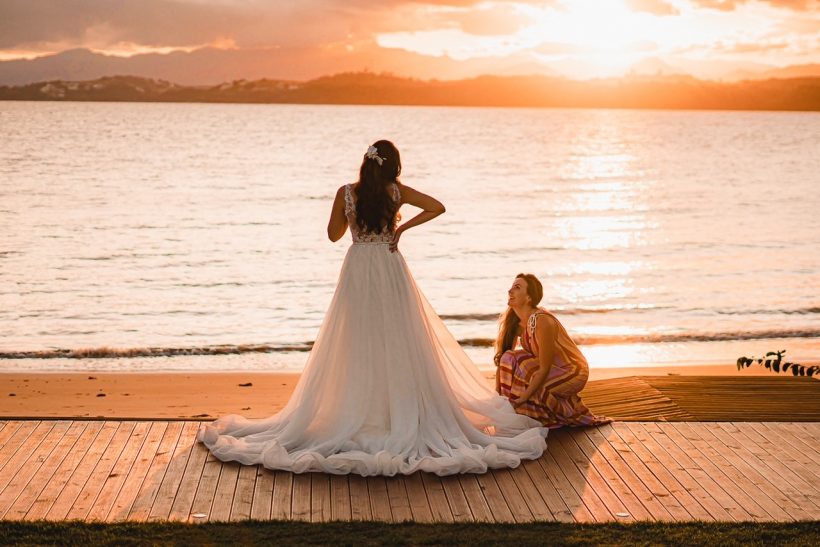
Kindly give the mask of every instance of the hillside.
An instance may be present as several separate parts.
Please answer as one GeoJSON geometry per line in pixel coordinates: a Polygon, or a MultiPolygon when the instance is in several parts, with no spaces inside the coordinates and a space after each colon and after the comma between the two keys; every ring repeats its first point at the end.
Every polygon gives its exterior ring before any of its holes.
{"type": "Polygon", "coordinates": [[[340,74],[302,82],[263,79],[254,81],[240,80],[213,86],[183,86],[165,81],[129,76],[115,76],[80,82],[58,80],[18,86],[0,86],[0,100],[184,102],[339,104],[478,106],[687,109],[820,111],[820,77],[757,80],[729,83],[703,81],[687,76],[637,77],[584,81],[576,81],[544,76],[487,76],[455,81],[420,80],[366,72],[340,74]]]}

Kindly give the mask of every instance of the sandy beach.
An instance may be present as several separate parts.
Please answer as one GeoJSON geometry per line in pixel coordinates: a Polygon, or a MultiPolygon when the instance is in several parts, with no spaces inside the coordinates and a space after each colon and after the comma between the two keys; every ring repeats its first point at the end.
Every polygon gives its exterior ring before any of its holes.
{"type": "MultiPolygon", "coordinates": [[[[229,414],[239,414],[254,418],[266,417],[279,411],[288,400],[299,378],[298,373],[118,373],[0,373],[0,396],[4,402],[0,411],[0,417],[96,418],[185,419],[207,419],[229,414]]],[[[739,372],[733,364],[714,365],[614,368],[592,369],[590,381],[639,375],[646,376],[686,375],[705,376],[723,375],[728,376],[775,375],[757,366],[739,372]]],[[[486,372],[488,384],[493,385],[492,372],[486,372]]]]}

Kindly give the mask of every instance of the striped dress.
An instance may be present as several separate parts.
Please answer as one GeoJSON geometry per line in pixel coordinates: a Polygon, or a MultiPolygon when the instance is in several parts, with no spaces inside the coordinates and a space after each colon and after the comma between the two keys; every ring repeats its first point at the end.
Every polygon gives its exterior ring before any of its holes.
{"type": "Polygon", "coordinates": [[[508,398],[517,397],[524,394],[531,378],[539,368],[538,347],[535,331],[537,316],[547,315],[554,323],[556,334],[554,356],[554,362],[550,369],[542,387],[532,395],[527,402],[517,407],[517,412],[538,420],[546,427],[553,428],[564,426],[593,426],[611,422],[610,418],[593,415],[581,400],[578,394],[586,384],[589,374],[588,363],[578,347],[572,340],[563,326],[551,313],[539,308],[529,319],[521,339],[522,349],[508,350],[502,355],[498,369],[500,394],[508,398]]]}

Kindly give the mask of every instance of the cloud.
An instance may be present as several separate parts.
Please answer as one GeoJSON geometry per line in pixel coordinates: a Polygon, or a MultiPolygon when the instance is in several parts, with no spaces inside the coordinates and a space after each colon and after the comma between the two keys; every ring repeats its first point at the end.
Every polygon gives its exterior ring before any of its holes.
{"type": "Polygon", "coordinates": [[[662,0],[626,0],[626,5],[634,11],[644,12],[659,16],[676,15],[680,14],[679,10],[670,4],[662,0]]]}
{"type": "Polygon", "coordinates": [[[510,35],[515,33],[522,28],[528,25],[531,21],[530,17],[517,11],[513,5],[507,4],[498,4],[467,9],[451,10],[439,12],[430,19],[432,24],[455,24],[463,31],[468,34],[483,36],[510,35]]]}
{"type": "Polygon", "coordinates": [[[781,50],[789,47],[789,43],[782,41],[776,42],[738,42],[730,44],[725,44],[714,49],[725,51],[731,53],[739,53],[743,54],[750,53],[769,53],[777,50],[781,50]]]}
{"type": "MultiPolygon", "coordinates": [[[[216,0],[86,0],[79,2],[60,0],[0,0],[0,49],[7,49],[60,43],[98,47],[125,42],[159,47],[200,45],[227,39],[233,40],[239,47],[271,45],[296,46],[332,42],[354,34],[371,35],[375,32],[387,30],[402,20],[395,11],[417,4],[409,0],[391,0],[375,3],[362,0],[311,0],[263,2],[259,0],[232,3],[216,0]]],[[[464,6],[472,4],[475,0],[429,0],[428,5],[464,6]]]]}
{"type": "MultiPolygon", "coordinates": [[[[816,0],[761,0],[775,7],[797,11],[814,11],[820,8],[820,1],[816,0]]],[[[751,0],[694,0],[694,4],[700,7],[715,9],[723,11],[733,11],[739,6],[747,3],[751,0]]]]}

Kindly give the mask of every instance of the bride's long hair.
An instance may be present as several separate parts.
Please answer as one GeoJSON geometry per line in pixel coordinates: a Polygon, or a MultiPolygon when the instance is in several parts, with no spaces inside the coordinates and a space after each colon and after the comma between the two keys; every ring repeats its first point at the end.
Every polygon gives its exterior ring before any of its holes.
{"type": "Polygon", "coordinates": [[[401,173],[401,164],[399,151],[392,142],[385,140],[380,140],[372,145],[377,149],[377,154],[381,161],[370,157],[366,153],[360,168],[358,184],[355,189],[356,195],[356,219],[359,229],[366,232],[380,232],[386,225],[390,232],[394,232],[397,219],[397,213],[399,204],[394,201],[389,191],[389,184],[394,183],[399,184],[398,178],[401,173]]]}
{"type": "MultiPolygon", "coordinates": [[[[495,344],[495,351],[494,361],[497,367],[503,355],[506,351],[512,349],[517,333],[520,320],[513,308],[508,306],[505,312],[502,313],[499,320],[499,332],[495,344]]],[[[520,273],[516,275],[516,279],[522,279],[526,282],[527,293],[531,301],[531,306],[537,307],[543,297],[543,288],[541,283],[534,274],[520,273]]]]}

